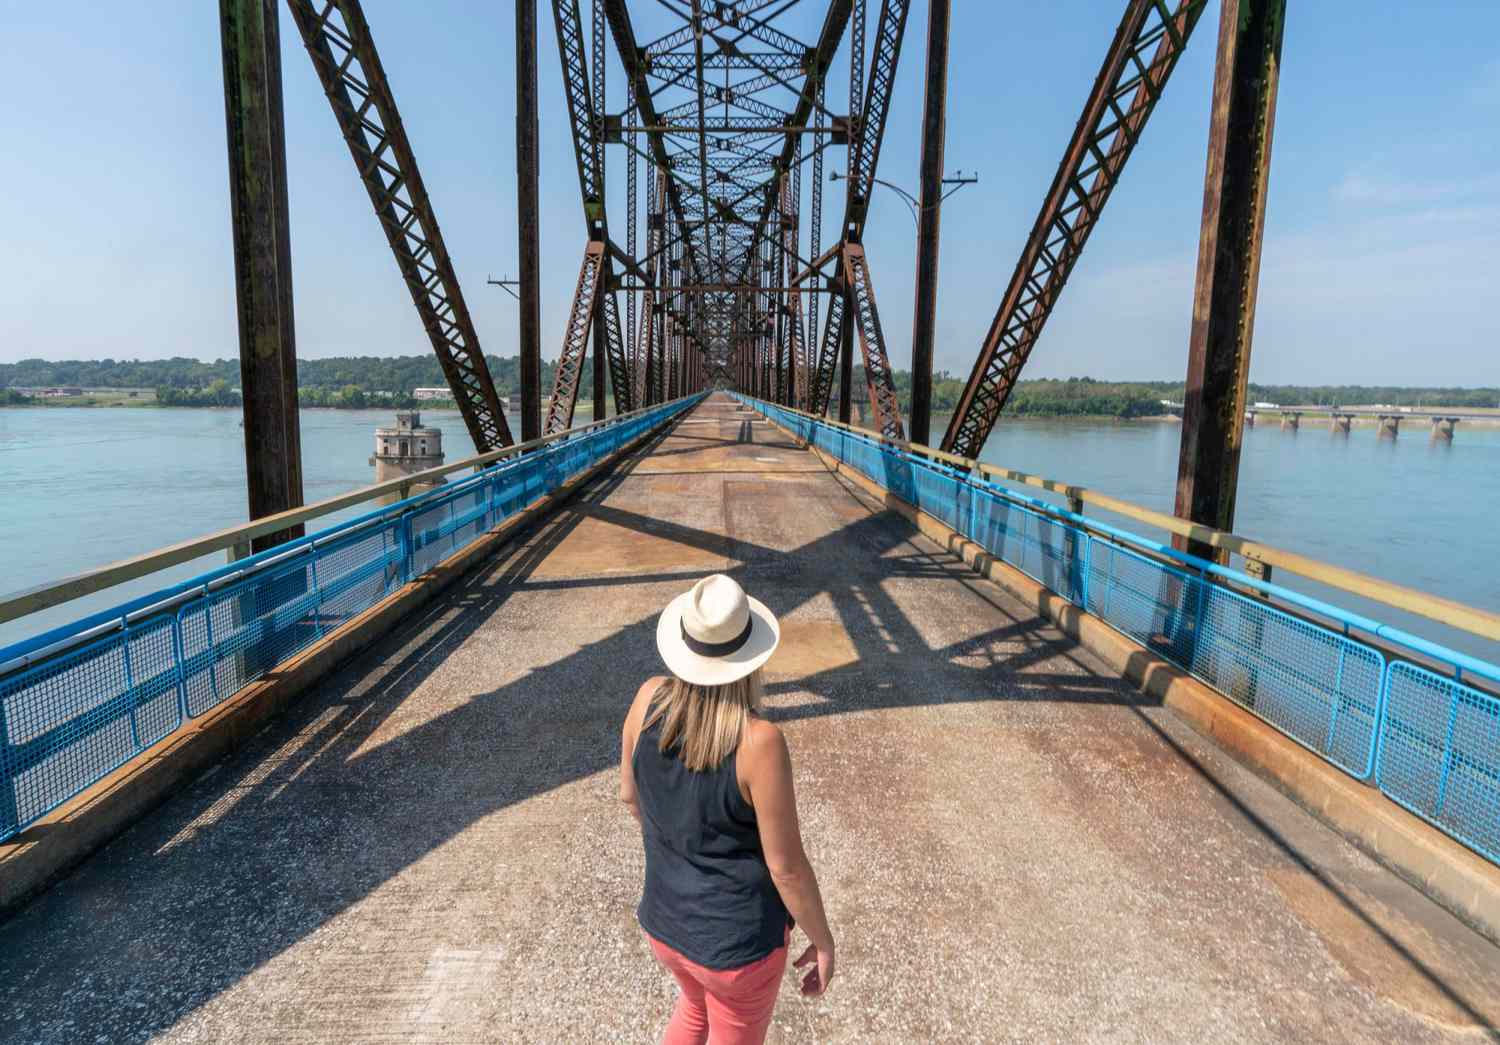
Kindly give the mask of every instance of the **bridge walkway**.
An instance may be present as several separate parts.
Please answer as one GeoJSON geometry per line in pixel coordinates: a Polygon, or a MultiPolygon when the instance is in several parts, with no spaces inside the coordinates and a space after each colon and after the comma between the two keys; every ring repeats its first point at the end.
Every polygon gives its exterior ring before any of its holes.
{"type": "Polygon", "coordinates": [[[770,665],[769,714],[784,725],[793,749],[807,837],[840,941],[840,974],[827,998],[811,1002],[784,992],[772,1041],[1107,1040],[1474,1040],[1474,1026],[1500,1022],[1500,952],[1359,852],[958,562],[756,416],[716,397],[311,694],[235,756],[144,820],[0,929],[0,1041],[651,1041],[674,997],[633,922],[642,864],[636,826],[615,799],[619,721],[638,681],[658,669],[652,639],[656,610],[697,576],[729,571],[782,615],[786,647],[770,665]]]}

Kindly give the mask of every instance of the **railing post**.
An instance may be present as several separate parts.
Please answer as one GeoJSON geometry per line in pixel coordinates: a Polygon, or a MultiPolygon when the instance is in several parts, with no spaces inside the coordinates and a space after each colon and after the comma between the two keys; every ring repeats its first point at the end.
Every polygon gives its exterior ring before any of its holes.
{"type": "Polygon", "coordinates": [[[133,678],[131,651],[131,628],[128,622],[122,619],[123,635],[122,641],[123,667],[125,678],[125,691],[128,702],[132,745],[137,753],[141,750],[140,734],[137,719],[137,702],[133,678]]]}

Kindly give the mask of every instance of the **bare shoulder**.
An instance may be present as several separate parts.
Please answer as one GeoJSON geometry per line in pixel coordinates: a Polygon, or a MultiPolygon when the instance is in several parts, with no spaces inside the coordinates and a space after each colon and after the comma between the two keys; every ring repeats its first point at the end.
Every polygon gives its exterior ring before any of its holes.
{"type": "Polygon", "coordinates": [[[666,680],[665,676],[653,676],[645,681],[638,689],[625,720],[625,728],[629,733],[638,730],[652,697],[666,680]]]}
{"type": "Polygon", "coordinates": [[[789,761],[789,752],[784,735],[779,726],[761,717],[752,715],[749,719],[742,744],[744,759],[752,770],[765,766],[773,766],[782,761],[789,761]]]}

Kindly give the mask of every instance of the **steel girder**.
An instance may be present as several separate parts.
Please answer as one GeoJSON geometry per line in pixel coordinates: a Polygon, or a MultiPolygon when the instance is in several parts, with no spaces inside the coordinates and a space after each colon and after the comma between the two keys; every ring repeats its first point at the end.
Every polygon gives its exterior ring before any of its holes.
{"type": "Polygon", "coordinates": [[[1076,128],[1047,194],[943,440],[942,450],[977,459],[1056,303],[1069,276],[1202,13],[1205,0],[1130,0],[1076,128]]]}
{"type": "Polygon", "coordinates": [[[830,294],[828,301],[828,316],[813,378],[812,397],[808,408],[809,412],[820,415],[826,414],[831,398],[833,379],[839,356],[845,319],[845,295],[841,292],[830,294]]]}
{"type": "MultiPolygon", "coordinates": [[[[852,317],[845,315],[846,309],[830,310],[830,327],[836,313],[841,324],[852,318],[858,330],[870,400],[882,433],[891,438],[903,439],[904,431],[892,370],[861,242],[889,109],[909,7],[909,0],[883,0],[870,63],[870,75],[858,114],[851,121],[850,167],[844,219],[841,228],[841,270],[856,299],[852,317]]],[[[826,412],[835,359],[819,357],[818,399],[809,407],[814,413],[826,412]]],[[[863,68],[857,57],[851,61],[851,95],[857,95],[863,68]]],[[[837,351],[840,343],[837,338],[824,337],[823,352],[837,351]]],[[[853,36],[857,42],[862,36],[861,20],[857,18],[853,36]]]]}
{"type": "Polygon", "coordinates": [[[904,430],[898,398],[884,345],[884,336],[862,244],[850,243],[844,249],[844,274],[853,296],[854,317],[862,352],[870,400],[878,430],[889,439],[904,440],[904,430]]]}
{"type": "MultiPolygon", "coordinates": [[[[609,370],[612,375],[622,375],[619,380],[611,380],[616,414],[625,414],[635,409],[633,388],[629,375],[630,371],[626,345],[626,337],[622,325],[616,295],[606,291],[604,298],[605,343],[609,370]]],[[[596,387],[594,395],[601,396],[605,393],[596,387]]]]}
{"type": "MultiPolygon", "coordinates": [[[[603,241],[591,240],[586,247],[571,307],[562,350],[556,367],[554,389],[543,430],[545,435],[555,434],[571,427],[585,352],[589,340],[596,299],[602,281],[606,251],[603,241]]],[[[595,395],[603,395],[603,389],[595,389],[595,395]]]]}
{"type": "MultiPolygon", "coordinates": [[[[811,379],[799,298],[785,277],[802,268],[797,246],[800,163],[816,157],[848,125],[829,119],[821,101],[828,68],[845,30],[853,0],[830,0],[818,41],[810,47],[785,30],[798,0],[684,0],[663,5],[668,17],[682,22],[644,47],[638,44],[626,0],[596,0],[594,13],[605,18],[626,77],[628,104],[622,115],[606,114],[600,88],[599,21],[594,21],[594,54],[587,56],[579,0],[552,0],[590,240],[606,240],[596,287],[579,283],[580,293],[608,293],[616,286],[612,266],[622,266],[630,290],[646,294],[640,326],[627,330],[621,344],[634,343],[635,351],[622,353],[630,397],[637,403],[699,385],[710,372],[719,374],[744,347],[735,340],[750,318],[760,344],[748,366],[762,387],[772,388],[771,372],[797,402],[807,402],[811,379]],[[604,178],[605,145],[624,145],[631,157],[644,156],[660,179],[660,193],[648,193],[649,207],[659,202],[661,217],[648,226],[643,257],[628,222],[624,249],[608,241],[604,178]],[[750,301],[751,316],[740,316],[740,303],[750,301]],[[810,131],[812,147],[801,148],[810,131]]],[[[566,395],[575,362],[565,357],[588,342],[579,327],[589,321],[576,301],[559,370],[559,394],[566,395]]],[[[625,196],[634,218],[633,164],[627,163],[625,196]]],[[[568,413],[556,396],[549,418],[568,413]]],[[[607,320],[609,305],[594,306],[607,320]]]]}
{"type": "Polygon", "coordinates": [[[288,0],[288,5],[420,317],[477,450],[484,451],[510,445],[513,440],[416,161],[358,0],[326,0],[320,6],[309,0],[288,0]]]}
{"type": "MultiPolygon", "coordinates": [[[[613,297],[615,277],[611,258],[605,198],[604,54],[606,19],[602,0],[594,0],[592,25],[593,67],[592,82],[579,0],[552,0],[571,133],[589,239],[555,375],[553,396],[544,428],[546,435],[571,425],[583,363],[589,347],[589,334],[595,320],[604,322],[594,349],[605,354],[617,412],[630,409],[634,397],[623,332],[619,329],[618,306],[613,297]],[[580,314],[582,296],[586,294],[594,312],[580,314]]],[[[596,405],[606,393],[601,386],[594,389],[596,405]]]]}

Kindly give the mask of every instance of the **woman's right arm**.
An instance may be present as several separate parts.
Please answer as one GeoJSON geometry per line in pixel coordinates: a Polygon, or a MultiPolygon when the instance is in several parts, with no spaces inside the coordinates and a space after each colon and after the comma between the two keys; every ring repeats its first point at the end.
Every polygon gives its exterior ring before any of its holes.
{"type": "Polygon", "coordinates": [[[816,961],[816,967],[803,978],[802,994],[814,996],[824,993],[834,973],[834,940],[827,921],[817,879],[803,847],[797,813],[790,756],[784,737],[774,724],[758,719],[751,719],[752,743],[747,746],[746,784],[756,816],[765,859],[773,881],[789,912],[807,935],[811,945],[794,963],[799,968],[816,961]]]}

